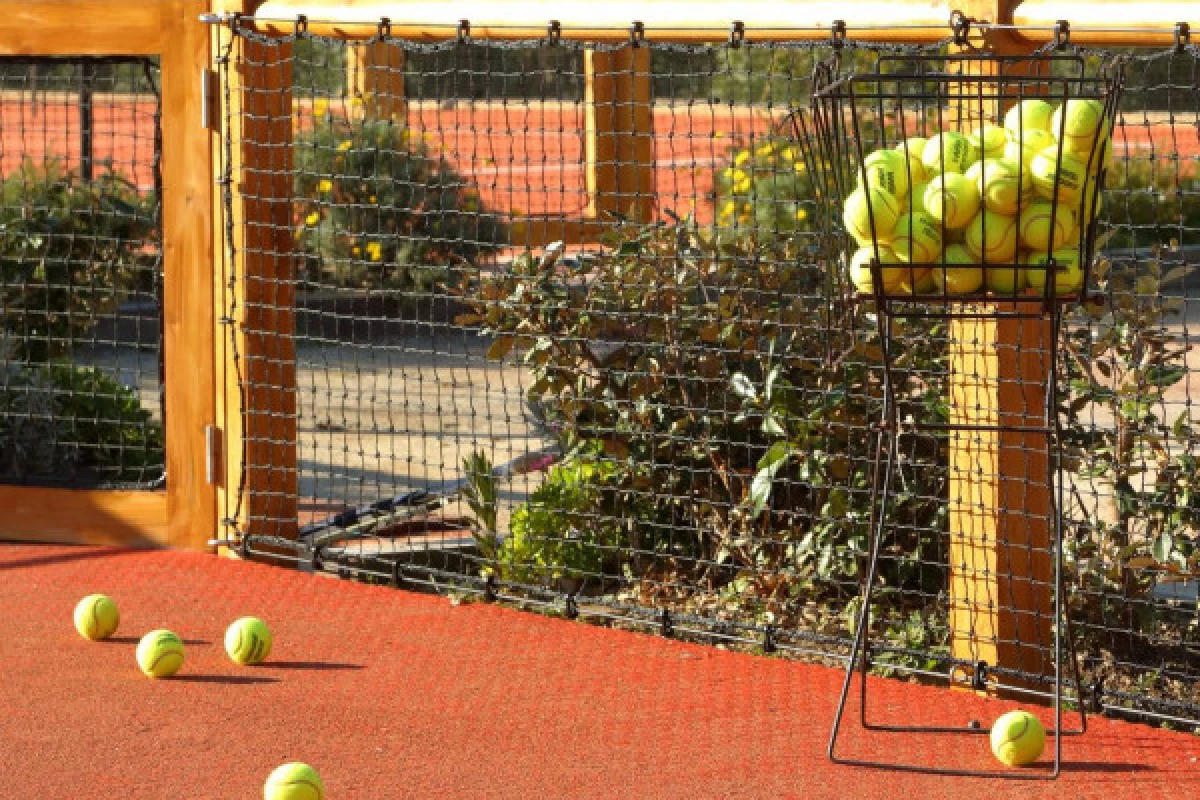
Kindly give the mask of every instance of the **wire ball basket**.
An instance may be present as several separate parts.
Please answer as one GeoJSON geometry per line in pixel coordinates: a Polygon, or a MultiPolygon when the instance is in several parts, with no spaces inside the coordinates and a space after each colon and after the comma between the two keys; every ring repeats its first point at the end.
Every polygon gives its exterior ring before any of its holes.
{"type": "Polygon", "coordinates": [[[812,117],[819,162],[831,202],[825,220],[830,263],[841,263],[854,296],[897,310],[901,307],[962,304],[1033,315],[1087,299],[1101,202],[1122,83],[1122,61],[1113,57],[1103,63],[1077,52],[1045,52],[1010,57],[969,50],[961,53],[874,54],[867,69],[860,59],[838,55],[815,69],[812,117]]]}

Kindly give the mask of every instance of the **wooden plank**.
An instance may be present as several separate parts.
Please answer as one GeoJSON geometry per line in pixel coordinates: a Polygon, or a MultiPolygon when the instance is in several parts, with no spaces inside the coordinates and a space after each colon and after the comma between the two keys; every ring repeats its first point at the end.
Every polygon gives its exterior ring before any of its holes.
{"type": "Polygon", "coordinates": [[[404,76],[404,52],[398,44],[379,41],[347,48],[347,89],[353,109],[370,119],[392,119],[404,122],[406,110],[404,76]]]}
{"type": "Polygon", "coordinates": [[[0,3],[0,55],[156,55],[169,49],[166,26],[168,18],[179,10],[176,2],[115,3],[108,0],[43,0],[16,2],[6,0],[0,3]]]}
{"type": "Polygon", "coordinates": [[[133,491],[79,490],[0,485],[0,538],[30,542],[148,547],[166,546],[172,543],[168,527],[168,499],[163,491],[133,491]]]}
{"type": "Polygon", "coordinates": [[[584,56],[585,86],[585,183],[589,201],[584,215],[590,219],[607,222],[616,214],[638,222],[649,222],[653,217],[655,202],[653,111],[651,105],[650,50],[643,47],[627,47],[611,51],[586,50],[584,56]]]}
{"type": "Polygon", "coordinates": [[[176,0],[167,30],[173,45],[162,54],[162,169],[164,189],[162,200],[164,277],[163,301],[169,534],[167,543],[172,547],[208,551],[208,541],[217,534],[215,488],[206,481],[205,427],[215,422],[214,304],[210,270],[213,262],[212,147],[211,135],[200,126],[202,99],[200,73],[209,63],[209,28],[197,19],[207,8],[206,0],[176,0]]]}

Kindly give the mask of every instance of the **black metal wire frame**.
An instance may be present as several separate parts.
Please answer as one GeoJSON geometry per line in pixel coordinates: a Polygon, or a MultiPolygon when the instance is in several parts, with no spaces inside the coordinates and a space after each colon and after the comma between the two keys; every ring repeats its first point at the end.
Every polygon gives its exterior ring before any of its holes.
{"type": "MultiPolygon", "coordinates": [[[[935,446],[955,428],[934,417],[911,424],[899,382],[914,375],[935,385],[944,375],[945,320],[975,313],[968,301],[853,293],[837,263],[845,232],[822,221],[855,174],[824,171],[819,124],[807,111],[813,95],[812,67],[839,51],[846,72],[943,52],[939,47],[888,46],[850,40],[798,44],[755,41],[751,31],[723,46],[662,44],[646,36],[635,42],[650,51],[656,108],[655,156],[680,173],[708,171],[714,183],[659,183],[655,222],[633,227],[614,220],[607,240],[558,253],[524,243],[517,207],[578,213],[579,192],[562,169],[582,166],[562,144],[582,117],[583,44],[556,38],[499,42],[471,36],[435,43],[397,39],[385,23],[369,43],[314,36],[299,22],[293,35],[276,37],[233,26],[258,47],[221,53],[222,71],[289,62],[294,86],[297,266],[297,333],[300,498],[317,510],[302,518],[266,520],[301,532],[298,541],[236,530],[244,496],[270,490],[241,483],[225,510],[232,544],[249,557],[286,561],[343,577],[506,602],[575,617],[810,658],[875,671],[1010,692],[1056,705],[1056,732],[1070,706],[1087,713],[1131,714],[1184,726],[1200,722],[1200,707],[1180,684],[1200,674],[1186,639],[1150,654],[1104,651],[1112,644],[1153,639],[1131,608],[1180,628],[1184,610],[1082,584],[1078,571],[1063,585],[1063,551],[1078,544],[1081,523],[1060,524],[1067,488],[1075,514],[1081,488],[1062,479],[1081,444],[1064,456],[1064,438],[1102,435],[1113,423],[1092,417],[1064,433],[1049,409],[1077,398],[1077,365],[1052,359],[1045,414],[1003,430],[1046,436],[1051,496],[1054,515],[1055,675],[967,661],[944,647],[946,570],[944,457],[935,446]],[[358,122],[344,67],[365,46],[399,51],[404,58],[375,62],[375,76],[403,78],[407,118],[394,120],[379,151],[371,150],[372,127],[358,122]],[[626,276],[630,294],[611,294],[596,267],[621,257],[625,271],[657,264],[662,280],[681,273],[701,246],[691,235],[729,243],[704,281],[681,290],[626,276]],[[780,298],[795,304],[771,310],[774,328],[750,344],[720,340],[720,325],[676,341],[661,334],[708,318],[720,297],[748,302],[729,311],[736,320],[780,298]],[[473,480],[487,475],[501,514],[543,515],[558,526],[527,537],[536,552],[520,553],[505,515],[487,553],[480,521],[465,509],[473,480]],[[665,380],[639,402],[583,395],[568,361],[535,377],[536,341],[578,359],[585,381],[665,380]],[[765,475],[772,492],[760,512],[747,497],[774,424],[805,432],[802,456],[765,475]],[[931,474],[907,509],[905,541],[930,542],[929,550],[897,556],[896,481],[931,474]],[[803,412],[772,420],[745,397],[761,401],[775,365],[803,412]],[[869,589],[873,580],[902,578],[889,605],[869,609],[850,635],[845,605],[869,589]],[[420,170],[461,195],[442,194],[438,208],[473,202],[440,219],[406,177],[420,170]],[[474,317],[519,312],[542,328],[527,342],[474,317]],[[810,534],[827,530],[841,573],[818,573],[810,534]],[[740,534],[748,554],[719,552],[719,522],[750,519],[740,534]],[[913,607],[931,609],[917,621],[923,639],[895,635],[913,607]],[[406,232],[431,219],[466,225],[455,234],[406,232]],[[639,305],[674,293],[692,303],[676,313],[639,305]],[[772,117],[762,129],[723,117],[747,109],[772,117]],[[754,581],[797,592],[770,607],[754,581]],[[461,465],[467,449],[494,455],[485,472],[461,465]],[[704,449],[737,465],[726,474],[691,453],[704,449]],[[622,412],[645,410],[633,425],[603,416],[606,401],[622,412]],[[1092,611],[1086,620],[1065,613],[1063,592],[1092,611]],[[636,249],[668,231],[667,256],[636,249]],[[829,476],[800,470],[827,449],[829,476]],[[1127,679],[1159,673],[1165,683],[1149,691],[1127,679]],[[353,248],[372,241],[394,249],[381,258],[353,248]],[[393,173],[366,158],[372,151],[400,161],[393,173]],[[763,280],[720,283],[766,264],[763,280]],[[553,329],[586,315],[595,330],[553,329]],[[508,228],[484,234],[478,223],[494,215],[508,228]],[[853,515],[820,504],[840,492],[853,515]],[[419,247],[467,248],[422,259],[419,247]],[[920,368],[895,363],[924,346],[920,368]],[[335,160],[350,139],[354,168],[335,160]],[[353,194],[350,178],[385,192],[353,194]],[[633,477],[614,489],[603,470],[633,477]],[[475,527],[440,530],[447,516],[475,527]],[[802,195],[782,193],[799,174],[802,195]],[[795,269],[795,277],[777,284],[777,271],[795,269]],[[845,403],[824,418],[823,403],[845,403]],[[558,101],[564,116],[543,116],[558,101]]],[[[1121,183],[1137,159],[1127,151],[1114,153],[1102,218],[1086,241],[1113,230],[1139,248],[1173,235],[1194,244],[1194,222],[1134,216],[1143,191],[1121,183]]],[[[1188,48],[1136,58],[1130,81],[1178,119],[1192,119],[1197,53],[1188,48]]],[[[1050,321],[1057,342],[1088,328],[1069,296],[1046,305],[1044,295],[1004,299],[1016,314],[1050,321]]],[[[857,166],[862,160],[847,107],[832,163],[857,166]]],[[[1066,65],[1115,63],[1113,53],[1069,50],[1066,65]]],[[[225,136],[222,186],[227,203],[239,182],[225,136]]],[[[231,303],[244,276],[232,273],[223,318],[240,317],[231,303]]],[[[279,388],[252,384],[237,353],[239,392],[279,388]]],[[[1130,92],[1123,127],[1150,97],[1130,92]]],[[[1177,196],[1190,200],[1200,189],[1177,181],[1177,196]]],[[[1179,164],[1174,153],[1154,153],[1153,164],[1179,164]]],[[[1072,551],[1071,570],[1082,571],[1084,555],[1072,551]]],[[[626,201],[642,188],[619,186],[626,201]]]]}

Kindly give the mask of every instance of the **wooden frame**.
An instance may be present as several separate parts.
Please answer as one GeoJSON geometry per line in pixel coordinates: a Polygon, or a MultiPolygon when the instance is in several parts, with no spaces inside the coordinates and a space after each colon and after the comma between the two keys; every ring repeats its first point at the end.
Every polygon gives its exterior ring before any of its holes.
{"type": "Polygon", "coordinates": [[[102,0],[41,0],[40,2],[0,2],[0,55],[123,55],[160,57],[162,84],[162,228],[164,273],[163,320],[164,333],[167,489],[141,492],[0,487],[0,538],[47,542],[161,546],[205,551],[216,529],[214,488],[206,482],[205,428],[214,422],[212,329],[214,322],[209,266],[212,262],[210,136],[200,125],[201,89],[199,71],[208,65],[208,29],[198,19],[208,6],[203,0],[167,0],[155,3],[102,0]]]}

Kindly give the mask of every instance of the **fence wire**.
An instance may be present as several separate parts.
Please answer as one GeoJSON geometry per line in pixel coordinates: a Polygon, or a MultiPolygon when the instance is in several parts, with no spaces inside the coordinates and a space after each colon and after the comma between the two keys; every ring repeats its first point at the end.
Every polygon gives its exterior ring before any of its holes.
{"type": "Polygon", "coordinates": [[[165,478],[161,344],[160,109],[158,65],[154,60],[129,58],[4,58],[0,59],[0,482],[78,487],[154,487],[165,478]]]}
{"type": "MultiPolygon", "coordinates": [[[[858,609],[871,517],[870,469],[881,400],[880,341],[874,318],[849,301],[841,269],[818,258],[820,182],[788,116],[810,103],[812,66],[834,54],[829,44],[672,45],[646,41],[637,49],[556,41],[344,42],[308,34],[272,38],[241,28],[226,50],[225,179],[231,272],[225,308],[241,381],[243,484],[223,513],[249,554],[291,558],[346,575],[410,586],[432,586],[730,642],[830,659],[844,658],[858,609]],[[240,236],[235,223],[257,203],[273,209],[267,237],[240,236]],[[292,92],[276,107],[255,79],[291,75],[292,92]],[[649,72],[650,97],[612,89],[649,72]],[[268,151],[275,155],[247,169],[241,159],[268,151]]],[[[1200,224],[1200,90],[1195,49],[1131,53],[1101,215],[1102,301],[1069,315],[1056,355],[1061,384],[1066,590],[1083,683],[1073,690],[1095,708],[1200,723],[1196,450],[1190,386],[1200,224]]],[[[873,665],[880,673],[943,677],[960,660],[952,646],[951,434],[901,436],[896,457],[897,486],[882,551],[873,665]]],[[[905,399],[913,409],[946,415],[953,353],[949,322],[916,321],[898,332],[904,371],[923,388],[905,399]]],[[[917,51],[848,40],[844,60],[917,51]]],[[[1000,456],[1033,471],[1034,448],[1019,443],[1000,456]]]]}

